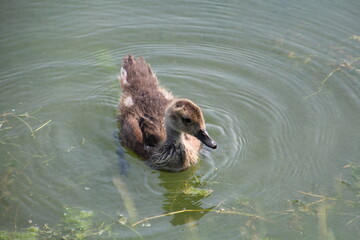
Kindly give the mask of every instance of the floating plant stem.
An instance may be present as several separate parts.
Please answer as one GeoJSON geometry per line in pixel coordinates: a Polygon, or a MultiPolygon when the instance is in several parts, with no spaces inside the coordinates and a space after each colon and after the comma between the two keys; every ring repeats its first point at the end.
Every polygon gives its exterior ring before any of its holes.
{"type": "Polygon", "coordinates": [[[150,220],[168,216],[170,216],[187,212],[211,212],[224,214],[235,215],[239,215],[249,217],[253,217],[251,218],[263,220],[267,222],[274,223],[274,222],[258,215],[254,214],[236,211],[223,209],[218,210],[210,209],[184,209],[182,210],[176,211],[163,214],[155,216],[145,218],[139,221],[132,224],[131,227],[133,227],[142,223],[150,220]]]}
{"type": "Polygon", "coordinates": [[[14,114],[10,113],[6,113],[2,116],[6,116],[8,115],[13,117],[17,119],[23,123],[24,123],[25,126],[30,130],[31,134],[32,137],[35,138],[34,132],[29,124],[24,120],[18,116],[14,114]]]}
{"type": "Polygon", "coordinates": [[[356,221],[360,219],[360,215],[359,215],[355,217],[346,223],[345,225],[349,225],[356,221]]]}
{"type": "Polygon", "coordinates": [[[51,122],[52,122],[52,120],[48,120],[47,122],[43,124],[39,127],[34,130],[34,132],[36,132],[43,128],[44,127],[51,122]]]}
{"type": "MultiPolygon", "coordinates": [[[[28,128],[30,132],[32,137],[35,138],[35,132],[39,131],[40,130],[51,122],[53,121],[51,120],[49,120],[34,130],[33,129],[28,122],[23,119],[24,118],[32,118],[36,119],[36,118],[31,116],[31,114],[37,113],[42,108],[40,108],[35,111],[29,114],[30,113],[16,114],[7,112],[0,115],[0,117],[2,117],[5,119],[5,117],[10,116],[14,118],[15,118],[21,122],[28,128]]],[[[0,130],[1,128],[1,127],[9,120],[0,121],[0,130]]],[[[5,127],[7,128],[2,128],[3,131],[5,129],[9,130],[13,128],[11,127],[5,127]]]]}
{"type": "Polygon", "coordinates": [[[306,100],[322,91],[322,90],[324,86],[327,82],[333,75],[335,73],[343,69],[349,69],[354,70],[358,72],[360,72],[360,70],[352,66],[354,63],[360,60],[360,57],[356,57],[358,58],[351,59],[351,61],[350,62],[344,61],[342,62],[334,69],[321,81],[320,85],[316,91],[309,95],[304,98],[306,100]]]}

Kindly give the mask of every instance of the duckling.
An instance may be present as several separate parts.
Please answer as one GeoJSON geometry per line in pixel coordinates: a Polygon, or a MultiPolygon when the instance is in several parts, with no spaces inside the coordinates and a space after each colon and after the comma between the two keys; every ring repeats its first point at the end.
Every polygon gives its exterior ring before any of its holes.
{"type": "Polygon", "coordinates": [[[174,172],[182,171],[186,169],[191,165],[197,163],[199,158],[199,153],[202,143],[213,149],[217,148],[216,142],[212,140],[207,131],[201,108],[191,101],[187,99],[180,99],[176,98],[169,92],[160,86],[154,73],[146,62],[141,56],[136,60],[133,56],[129,55],[123,59],[123,65],[120,72],[119,79],[123,92],[120,99],[118,120],[120,124],[120,138],[123,144],[145,160],[148,165],[155,169],[174,172]]]}

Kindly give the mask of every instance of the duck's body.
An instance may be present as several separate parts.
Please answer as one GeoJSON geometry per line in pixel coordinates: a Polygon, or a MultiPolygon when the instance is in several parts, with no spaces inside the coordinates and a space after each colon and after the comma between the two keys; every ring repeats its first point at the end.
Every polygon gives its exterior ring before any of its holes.
{"type": "Polygon", "coordinates": [[[208,135],[206,131],[201,109],[190,100],[174,98],[171,93],[159,86],[157,79],[150,67],[141,56],[137,61],[134,57],[130,55],[124,58],[123,63],[119,78],[123,92],[120,101],[120,109],[119,119],[121,127],[120,132],[122,143],[148,162],[153,167],[157,169],[171,171],[182,171],[198,161],[198,155],[201,145],[200,140],[210,147],[216,148],[216,144],[208,135]]]}

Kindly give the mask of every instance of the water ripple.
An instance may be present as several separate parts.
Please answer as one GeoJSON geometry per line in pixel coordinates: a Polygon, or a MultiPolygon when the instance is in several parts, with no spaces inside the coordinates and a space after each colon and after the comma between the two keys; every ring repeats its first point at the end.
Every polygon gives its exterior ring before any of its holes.
{"type": "MultiPolygon", "coordinates": [[[[51,122],[31,137],[27,128],[20,124],[12,129],[13,143],[3,146],[7,157],[3,165],[19,169],[3,169],[16,184],[9,183],[4,192],[13,194],[6,209],[17,209],[22,222],[26,222],[30,215],[39,227],[50,222],[55,227],[64,205],[77,206],[108,214],[117,219],[114,209],[126,214],[126,209],[121,198],[124,189],[115,189],[112,179],[119,176],[117,151],[118,145],[112,134],[117,130],[116,113],[120,89],[117,78],[122,58],[127,54],[142,55],[151,64],[161,83],[177,96],[191,99],[202,107],[209,134],[218,142],[218,150],[202,149],[200,163],[187,171],[176,174],[153,171],[125,148],[122,158],[129,163],[129,172],[121,176],[137,208],[139,219],[173,211],[175,205],[190,209],[219,205],[220,201],[236,207],[235,200],[245,196],[267,210],[279,205],[280,199],[289,199],[298,190],[308,190],[317,185],[330,186],[344,161],[354,162],[358,160],[359,112],[360,101],[358,23],[359,0],[325,4],[318,1],[300,1],[293,3],[286,1],[231,1],[223,2],[205,1],[171,4],[155,1],[143,7],[139,1],[126,1],[119,7],[117,1],[105,3],[93,2],[85,9],[81,4],[57,2],[45,4],[31,3],[25,5],[3,4],[1,11],[3,19],[1,44],[3,57],[0,71],[2,111],[29,112],[39,109],[34,116],[22,118],[34,129],[47,121],[51,122]],[[187,207],[176,199],[195,175],[198,184],[214,191],[205,199],[184,197],[187,207]]],[[[139,233],[147,238],[157,234],[168,237],[182,228],[169,228],[171,224],[176,225],[170,217],[157,219],[161,224],[139,233]]],[[[219,219],[209,218],[196,226],[201,234],[206,231],[200,227],[214,222],[221,228],[232,218],[228,217],[224,224],[217,224],[219,219]]],[[[10,230],[16,223],[13,218],[6,218],[10,230]]],[[[4,127],[11,118],[3,118],[0,123],[4,127]]],[[[118,235],[123,238],[124,227],[118,235]]],[[[127,237],[132,238],[135,232],[130,232],[127,237]]],[[[264,232],[272,233],[264,227],[264,232]]],[[[234,230],[226,227],[226,232],[234,230]]]]}

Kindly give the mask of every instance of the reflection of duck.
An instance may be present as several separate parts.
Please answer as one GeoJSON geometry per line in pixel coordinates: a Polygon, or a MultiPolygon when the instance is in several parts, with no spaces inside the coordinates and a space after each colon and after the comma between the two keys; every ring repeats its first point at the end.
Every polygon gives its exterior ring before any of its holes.
{"type": "Polygon", "coordinates": [[[164,172],[161,172],[159,176],[159,185],[164,188],[164,198],[163,205],[164,213],[174,213],[170,223],[174,226],[193,223],[194,224],[205,215],[213,211],[216,206],[207,204],[202,201],[210,195],[212,189],[205,189],[209,187],[207,183],[202,181],[201,176],[193,174],[196,172],[196,168],[192,168],[187,171],[175,175],[164,172]],[[197,191],[188,192],[189,189],[196,189],[197,191]],[[207,195],[203,193],[207,191],[207,195]]]}
{"type": "Polygon", "coordinates": [[[209,136],[207,132],[201,109],[191,101],[186,99],[176,99],[167,91],[158,85],[157,79],[150,67],[142,57],[136,59],[130,55],[124,58],[119,80],[123,91],[120,101],[120,112],[119,117],[121,128],[120,134],[123,144],[131,149],[142,158],[148,159],[149,165],[159,170],[174,171],[181,171],[186,169],[192,164],[198,162],[198,153],[201,146],[201,142],[212,148],[217,148],[216,144],[209,136]]]}

